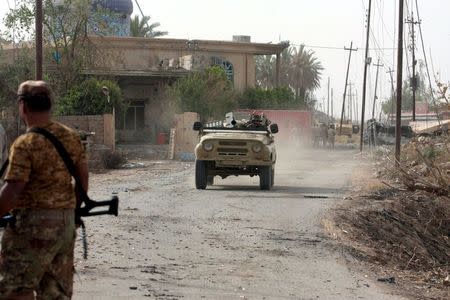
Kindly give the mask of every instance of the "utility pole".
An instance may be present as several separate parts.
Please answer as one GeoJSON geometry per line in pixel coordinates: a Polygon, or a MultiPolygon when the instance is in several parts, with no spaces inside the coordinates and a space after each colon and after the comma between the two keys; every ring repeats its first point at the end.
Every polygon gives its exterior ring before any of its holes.
{"type": "MultiPolygon", "coordinates": [[[[355,95],[356,108],[356,112],[357,116],[359,115],[359,111],[358,109],[359,105],[358,90],[356,90],[355,95]]],[[[356,116],[356,121],[358,121],[357,118],[356,116]]]]}
{"type": "Polygon", "coordinates": [[[411,17],[406,22],[406,23],[411,24],[411,37],[412,43],[410,49],[412,53],[412,72],[411,85],[413,97],[413,121],[416,121],[416,93],[418,85],[418,83],[415,69],[417,62],[415,56],[415,25],[420,24],[420,20],[416,21],[414,19],[414,14],[412,11],[411,17]]]}
{"type": "Polygon", "coordinates": [[[352,47],[353,43],[352,41],[350,47],[351,48],[344,47],[344,51],[345,50],[349,51],[349,56],[347,69],[345,85],[343,97],[343,101],[342,108],[340,124],[340,130],[339,134],[342,134],[342,124],[344,116],[345,103],[347,88],[349,72],[350,65],[352,52],[358,50],[357,48],[355,49],[352,47]]]}
{"type": "Polygon", "coordinates": [[[332,87],[331,89],[331,120],[335,119],[334,118],[334,94],[333,96],[334,91],[332,87]]]}
{"type": "Polygon", "coordinates": [[[388,121],[389,119],[389,125],[393,124],[392,123],[392,115],[394,111],[394,105],[395,93],[395,89],[393,79],[393,75],[392,75],[395,71],[390,68],[388,69],[390,70],[386,72],[389,73],[391,82],[391,104],[389,116],[388,121]]]}
{"type": "Polygon", "coordinates": [[[380,64],[380,60],[378,57],[378,62],[374,66],[378,67],[377,68],[376,74],[375,89],[373,103],[372,115],[371,122],[371,134],[369,139],[369,143],[372,147],[375,145],[376,139],[375,117],[375,112],[377,96],[377,89],[378,81],[379,67],[384,65],[380,64]]]}
{"type": "Polygon", "coordinates": [[[373,102],[372,119],[374,119],[375,113],[375,107],[376,101],[378,97],[377,96],[378,76],[379,72],[379,67],[384,67],[382,66],[384,65],[380,64],[380,60],[378,57],[378,63],[373,66],[376,66],[377,68],[376,74],[375,89],[374,98],[373,102]]]}
{"type": "Polygon", "coordinates": [[[361,153],[363,149],[364,137],[364,127],[365,107],[366,93],[367,73],[368,65],[370,64],[368,56],[369,52],[369,40],[370,28],[371,10],[371,6],[372,0],[369,0],[368,17],[367,23],[366,44],[365,54],[364,75],[363,83],[362,108],[361,116],[360,137],[360,151],[361,153]]]}
{"type": "Polygon", "coordinates": [[[349,120],[351,124],[353,119],[352,104],[352,89],[353,83],[350,82],[349,84],[349,88],[348,103],[348,120],[349,120]]]}
{"type": "Polygon", "coordinates": [[[396,135],[395,156],[395,160],[397,167],[400,162],[400,155],[401,147],[400,149],[401,135],[401,115],[402,99],[402,95],[403,57],[403,20],[404,0],[399,0],[399,9],[398,40],[398,46],[397,69],[397,89],[396,120],[396,135]]]}

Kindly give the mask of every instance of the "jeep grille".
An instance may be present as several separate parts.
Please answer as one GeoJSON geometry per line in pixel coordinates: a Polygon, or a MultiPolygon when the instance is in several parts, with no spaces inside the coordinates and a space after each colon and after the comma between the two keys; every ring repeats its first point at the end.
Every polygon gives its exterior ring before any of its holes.
{"type": "Polygon", "coordinates": [[[219,148],[217,149],[218,155],[227,156],[243,156],[247,155],[248,151],[247,149],[243,148],[219,148]]]}
{"type": "Polygon", "coordinates": [[[243,141],[219,141],[219,145],[222,146],[234,146],[245,147],[247,144],[247,142],[243,141]]]}

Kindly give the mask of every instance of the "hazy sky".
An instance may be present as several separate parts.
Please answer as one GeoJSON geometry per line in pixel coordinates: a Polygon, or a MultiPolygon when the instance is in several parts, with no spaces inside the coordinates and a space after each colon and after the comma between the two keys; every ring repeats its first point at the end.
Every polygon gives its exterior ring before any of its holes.
{"type": "MultiPolygon", "coordinates": [[[[322,87],[316,91],[317,98],[321,99],[327,96],[327,78],[331,77],[331,85],[334,89],[335,111],[342,105],[342,101],[348,52],[343,50],[344,46],[349,46],[352,40],[359,49],[353,56],[349,80],[355,84],[353,88],[361,100],[365,38],[365,18],[369,0],[186,0],[168,0],[160,1],[138,0],[144,14],[152,16],[152,21],[161,23],[160,30],[168,31],[170,38],[225,40],[231,40],[233,35],[250,35],[253,42],[277,42],[287,40],[294,45],[304,44],[310,47],[325,68],[322,78],[322,87]],[[327,49],[319,47],[339,48],[327,49]]],[[[449,82],[450,52],[450,0],[418,0],[426,51],[429,58],[431,52],[435,71],[440,73],[443,82],[449,82]]],[[[370,48],[385,48],[381,51],[370,50],[370,55],[375,62],[379,55],[384,66],[380,68],[379,87],[379,98],[383,99],[390,94],[390,83],[387,71],[389,67],[396,69],[394,60],[397,30],[398,0],[372,0],[372,12],[370,48]]],[[[370,71],[367,98],[371,108],[373,98],[375,79],[375,67],[371,66],[370,71]]],[[[14,0],[0,0],[4,5],[0,6],[1,17],[7,12],[8,4],[13,5],[14,0]]],[[[415,8],[415,0],[405,0],[405,10],[415,8]]],[[[418,60],[423,58],[421,48],[418,49],[418,60]]],[[[135,5],[134,13],[140,13],[135,5]]],[[[405,34],[409,32],[405,26],[405,34]]]]}

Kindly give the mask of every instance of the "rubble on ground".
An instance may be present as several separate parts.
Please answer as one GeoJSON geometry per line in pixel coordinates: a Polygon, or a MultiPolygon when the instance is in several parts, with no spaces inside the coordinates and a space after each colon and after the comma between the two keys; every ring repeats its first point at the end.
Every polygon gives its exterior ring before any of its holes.
{"type": "Polygon", "coordinates": [[[379,152],[375,162],[377,178],[366,178],[361,185],[361,189],[353,195],[338,208],[334,217],[335,226],[345,233],[341,237],[352,250],[353,254],[380,268],[390,276],[394,274],[402,278],[403,284],[410,283],[409,292],[414,297],[422,298],[426,290],[427,297],[433,294],[431,298],[442,299],[450,297],[450,292],[448,280],[450,272],[450,199],[449,195],[450,177],[450,138],[446,136],[439,137],[418,137],[403,145],[399,167],[394,164],[392,153],[386,154],[385,150],[379,152]],[[369,191],[368,180],[377,181],[378,187],[369,191]]]}

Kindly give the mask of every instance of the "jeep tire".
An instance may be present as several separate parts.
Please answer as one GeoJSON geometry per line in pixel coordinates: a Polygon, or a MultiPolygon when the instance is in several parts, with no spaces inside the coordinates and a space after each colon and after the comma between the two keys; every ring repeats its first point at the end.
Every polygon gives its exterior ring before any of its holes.
{"type": "Polygon", "coordinates": [[[207,185],[213,185],[214,183],[214,176],[210,175],[208,175],[207,178],[207,185]]]}
{"type": "Polygon", "coordinates": [[[262,166],[260,172],[259,176],[260,178],[260,189],[263,190],[270,190],[271,186],[272,179],[272,166],[262,166]]]}
{"type": "Polygon", "coordinates": [[[272,165],[271,170],[271,186],[274,186],[275,170],[272,165]]]}
{"type": "Polygon", "coordinates": [[[206,189],[207,183],[207,173],[206,162],[201,160],[196,160],[195,169],[195,184],[197,189],[206,189]]]}

